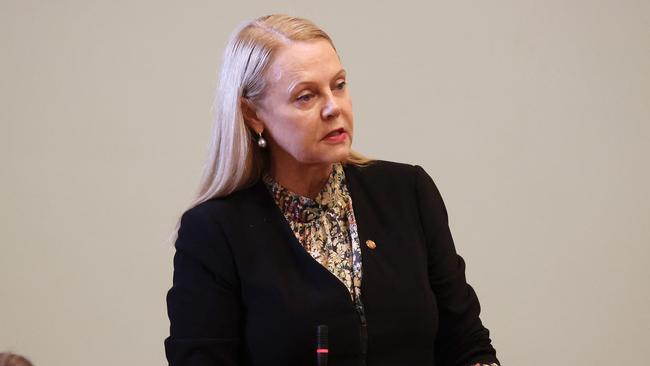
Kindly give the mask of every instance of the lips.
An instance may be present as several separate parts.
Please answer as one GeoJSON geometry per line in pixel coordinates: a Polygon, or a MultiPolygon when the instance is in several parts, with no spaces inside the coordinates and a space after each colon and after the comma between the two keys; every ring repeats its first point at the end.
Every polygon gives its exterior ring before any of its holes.
{"type": "Polygon", "coordinates": [[[336,136],[340,135],[340,134],[345,132],[345,129],[343,128],[339,128],[334,130],[333,130],[324,137],[325,138],[333,137],[336,136]]]}

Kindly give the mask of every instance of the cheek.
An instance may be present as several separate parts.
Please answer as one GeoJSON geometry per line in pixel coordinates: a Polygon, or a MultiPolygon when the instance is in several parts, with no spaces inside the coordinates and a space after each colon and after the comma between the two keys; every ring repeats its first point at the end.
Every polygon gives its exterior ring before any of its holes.
{"type": "Polygon", "coordinates": [[[342,113],[344,117],[345,121],[348,125],[349,131],[352,136],[353,130],[354,121],[352,109],[352,105],[351,100],[348,99],[342,106],[342,113]]]}
{"type": "Polygon", "coordinates": [[[277,144],[284,150],[294,155],[302,155],[308,153],[310,149],[314,144],[317,138],[318,132],[312,125],[309,114],[299,114],[293,113],[289,114],[278,115],[276,119],[268,126],[269,131],[277,144]]]}
{"type": "Polygon", "coordinates": [[[352,122],[352,102],[350,98],[348,97],[349,98],[344,98],[340,103],[340,107],[343,113],[347,117],[350,122],[352,122]]]}

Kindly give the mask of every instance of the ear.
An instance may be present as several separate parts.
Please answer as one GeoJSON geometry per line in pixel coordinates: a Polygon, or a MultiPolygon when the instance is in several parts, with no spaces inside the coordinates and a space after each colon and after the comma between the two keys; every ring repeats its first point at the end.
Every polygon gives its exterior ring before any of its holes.
{"type": "Polygon", "coordinates": [[[249,99],[242,97],[240,100],[240,104],[243,117],[245,124],[254,131],[258,134],[262,133],[264,129],[264,124],[257,114],[257,108],[249,99]]]}

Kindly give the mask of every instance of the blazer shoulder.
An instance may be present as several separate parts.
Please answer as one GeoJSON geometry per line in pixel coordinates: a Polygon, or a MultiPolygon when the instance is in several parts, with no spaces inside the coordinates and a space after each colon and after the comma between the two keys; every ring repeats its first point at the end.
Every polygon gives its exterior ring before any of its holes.
{"type": "Polygon", "coordinates": [[[387,184],[391,186],[398,185],[402,186],[409,183],[413,184],[421,180],[433,180],[424,168],[419,165],[406,163],[383,160],[373,160],[369,165],[359,166],[350,164],[346,170],[360,180],[367,180],[387,184]]]}
{"type": "Polygon", "coordinates": [[[395,175],[403,176],[403,174],[413,174],[417,166],[411,164],[391,161],[383,160],[373,160],[370,164],[363,166],[354,165],[350,164],[348,168],[363,175],[374,176],[381,175],[383,176],[387,174],[392,176],[395,175]]]}
{"type": "Polygon", "coordinates": [[[198,204],[186,210],[182,216],[197,218],[209,219],[218,222],[224,222],[236,215],[241,210],[260,203],[254,199],[259,192],[259,183],[252,186],[236,191],[225,196],[212,198],[198,204]]]}
{"type": "Polygon", "coordinates": [[[349,165],[346,169],[346,178],[351,189],[356,192],[364,192],[373,197],[381,197],[382,200],[410,200],[406,197],[415,196],[418,178],[419,166],[405,163],[383,160],[374,160],[369,165],[363,166],[359,166],[349,165]]]}
{"type": "Polygon", "coordinates": [[[349,180],[351,184],[363,186],[366,189],[388,192],[392,195],[407,195],[413,192],[426,195],[432,194],[440,197],[440,193],[432,177],[424,168],[419,165],[383,160],[375,160],[367,166],[358,166],[350,165],[345,173],[349,172],[349,180]]]}

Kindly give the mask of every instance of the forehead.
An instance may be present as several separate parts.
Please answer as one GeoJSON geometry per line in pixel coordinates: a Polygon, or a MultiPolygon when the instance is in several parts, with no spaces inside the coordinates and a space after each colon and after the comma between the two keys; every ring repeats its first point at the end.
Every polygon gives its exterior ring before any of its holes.
{"type": "Polygon", "coordinates": [[[269,82],[283,84],[302,81],[304,79],[315,79],[333,76],[337,72],[342,68],[338,56],[333,48],[327,40],[321,39],[319,40],[305,42],[301,41],[288,43],[280,48],[276,54],[274,60],[270,66],[268,72],[269,82]]]}

